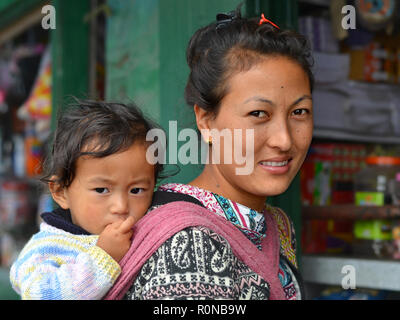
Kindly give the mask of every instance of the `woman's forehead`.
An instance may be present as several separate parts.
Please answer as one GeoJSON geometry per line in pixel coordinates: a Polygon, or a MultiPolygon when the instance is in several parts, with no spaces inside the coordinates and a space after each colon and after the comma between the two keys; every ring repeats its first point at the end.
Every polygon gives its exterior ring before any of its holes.
{"type": "Polygon", "coordinates": [[[250,99],[258,98],[261,102],[264,99],[272,102],[288,95],[293,95],[292,99],[297,99],[305,95],[311,95],[309,82],[307,75],[297,63],[293,62],[288,59],[283,58],[279,60],[275,59],[274,61],[268,60],[261,63],[247,71],[238,73],[234,75],[228,80],[228,84],[225,96],[222,101],[232,99],[236,101],[241,101],[244,103],[250,99]]]}

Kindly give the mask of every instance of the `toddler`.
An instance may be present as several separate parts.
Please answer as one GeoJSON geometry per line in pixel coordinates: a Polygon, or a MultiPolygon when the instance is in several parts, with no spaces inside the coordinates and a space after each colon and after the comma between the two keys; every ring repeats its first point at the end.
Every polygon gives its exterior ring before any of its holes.
{"type": "Polygon", "coordinates": [[[39,232],[34,235],[25,246],[11,268],[10,273],[11,284],[23,299],[59,300],[64,299],[101,299],[109,290],[121,272],[119,262],[131,246],[132,227],[146,212],[151,203],[156,180],[161,168],[160,164],[153,165],[146,161],[146,150],[149,142],[146,142],[146,133],[156,126],[147,120],[135,105],[77,100],[77,104],[73,105],[59,118],[51,154],[45,163],[45,175],[41,180],[47,183],[52,196],[59,207],[52,212],[43,213],[39,232]]]}

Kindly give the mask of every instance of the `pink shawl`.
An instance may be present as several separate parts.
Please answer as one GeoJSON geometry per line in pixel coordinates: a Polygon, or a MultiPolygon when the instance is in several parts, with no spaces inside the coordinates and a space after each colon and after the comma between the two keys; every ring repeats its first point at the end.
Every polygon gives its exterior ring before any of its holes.
{"type": "Polygon", "coordinates": [[[262,250],[260,250],[236,227],[223,218],[212,213],[208,210],[195,204],[182,201],[176,201],[164,205],[146,214],[133,228],[134,234],[131,247],[120,263],[122,271],[116,282],[104,298],[108,300],[119,300],[124,296],[144,264],[162,244],[172,236],[185,228],[195,226],[202,226],[212,230],[227,240],[236,256],[270,284],[270,300],[284,300],[285,296],[278,277],[280,244],[277,226],[274,218],[269,214],[265,215],[267,226],[267,235],[262,242],[262,250]]]}

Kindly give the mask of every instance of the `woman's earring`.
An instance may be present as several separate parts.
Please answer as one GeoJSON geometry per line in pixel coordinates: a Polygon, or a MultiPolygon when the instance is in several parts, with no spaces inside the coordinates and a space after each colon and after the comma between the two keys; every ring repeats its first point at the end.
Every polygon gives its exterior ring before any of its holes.
{"type": "Polygon", "coordinates": [[[212,139],[211,135],[208,139],[208,145],[211,146],[212,144],[212,139]]]}

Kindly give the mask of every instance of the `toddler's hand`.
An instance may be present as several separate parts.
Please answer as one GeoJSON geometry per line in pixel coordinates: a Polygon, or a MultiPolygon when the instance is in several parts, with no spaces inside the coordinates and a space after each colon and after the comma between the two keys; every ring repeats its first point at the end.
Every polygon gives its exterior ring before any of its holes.
{"type": "Polygon", "coordinates": [[[119,262],[129,249],[131,244],[131,238],[133,233],[132,228],[135,222],[134,218],[130,216],[126,219],[122,221],[118,221],[111,224],[107,225],[100,235],[96,245],[108,253],[115,261],[119,262]]]}

